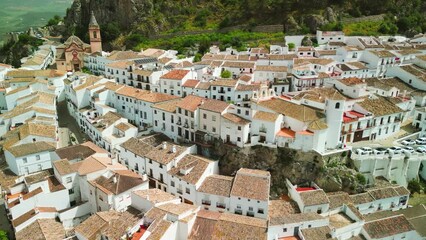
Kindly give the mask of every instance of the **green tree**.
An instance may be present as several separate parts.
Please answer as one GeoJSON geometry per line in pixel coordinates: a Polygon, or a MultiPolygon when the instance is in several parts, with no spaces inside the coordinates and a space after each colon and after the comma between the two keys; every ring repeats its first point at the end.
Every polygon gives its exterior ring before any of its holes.
{"type": "Polygon", "coordinates": [[[49,26],[58,25],[59,23],[62,19],[59,15],[56,15],[48,21],[47,26],[49,26]]]}
{"type": "Polygon", "coordinates": [[[222,78],[231,78],[232,73],[230,71],[226,70],[224,70],[223,72],[222,70],[221,77],[222,78]]]}
{"type": "Polygon", "coordinates": [[[8,240],[7,232],[3,230],[0,230],[0,240],[8,240]]]}
{"type": "Polygon", "coordinates": [[[367,183],[366,179],[364,175],[360,173],[359,172],[356,176],[356,177],[358,181],[361,185],[365,185],[367,183]]]}
{"type": "Polygon", "coordinates": [[[196,54],[195,55],[193,61],[194,62],[200,62],[202,57],[202,54],[198,53],[196,54]]]}
{"type": "Polygon", "coordinates": [[[295,44],[293,43],[288,43],[287,45],[289,49],[289,50],[293,50],[295,48],[295,44]]]}
{"type": "Polygon", "coordinates": [[[412,179],[414,180],[409,181],[408,185],[407,187],[411,194],[413,194],[417,192],[418,193],[420,193],[421,190],[421,186],[419,181],[412,179]]]}

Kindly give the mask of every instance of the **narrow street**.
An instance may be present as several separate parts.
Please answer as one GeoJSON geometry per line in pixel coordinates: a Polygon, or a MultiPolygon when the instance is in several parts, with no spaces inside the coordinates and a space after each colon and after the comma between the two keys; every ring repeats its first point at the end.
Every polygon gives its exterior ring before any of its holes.
{"type": "Polygon", "coordinates": [[[72,137],[74,137],[78,143],[81,143],[88,140],[89,139],[85,134],[81,132],[77,123],[75,120],[68,112],[66,104],[66,101],[61,101],[63,102],[58,102],[57,107],[58,120],[59,128],[59,141],[61,141],[61,147],[67,146],[70,145],[72,137]]]}

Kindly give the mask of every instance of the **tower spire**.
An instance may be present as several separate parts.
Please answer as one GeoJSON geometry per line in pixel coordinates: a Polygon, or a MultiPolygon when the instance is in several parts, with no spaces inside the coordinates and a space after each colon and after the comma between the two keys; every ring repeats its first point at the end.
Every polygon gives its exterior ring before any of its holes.
{"type": "Polygon", "coordinates": [[[89,24],[89,27],[99,27],[98,23],[96,19],[93,11],[91,11],[91,16],[89,24]]]}

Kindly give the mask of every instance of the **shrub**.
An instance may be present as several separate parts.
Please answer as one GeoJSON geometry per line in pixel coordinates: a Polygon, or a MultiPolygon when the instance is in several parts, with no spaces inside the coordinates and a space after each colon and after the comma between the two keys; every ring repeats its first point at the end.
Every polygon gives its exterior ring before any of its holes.
{"type": "Polygon", "coordinates": [[[221,78],[231,78],[232,73],[230,71],[226,70],[224,70],[221,74],[221,78]]]}
{"type": "Polygon", "coordinates": [[[360,173],[359,172],[356,176],[356,177],[358,181],[361,185],[365,185],[367,182],[365,176],[360,173]]]}
{"type": "Polygon", "coordinates": [[[414,180],[409,181],[408,185],[407,187],[411,194],[418,193],[420,193],[421,189],[421,186],[419,181],[412,179],[414,180]]]}

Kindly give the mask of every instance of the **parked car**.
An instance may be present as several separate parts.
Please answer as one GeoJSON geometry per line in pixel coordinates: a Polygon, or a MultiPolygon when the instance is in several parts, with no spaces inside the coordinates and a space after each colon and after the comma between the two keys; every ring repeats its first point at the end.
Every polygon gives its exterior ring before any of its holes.
{"type": "Polygon", "coordinates": [[[386,149],[384,148],[377,148],[373,150],[374,154],[379,155],[384,155],[386,153],[386,149]]]}
{"type": "Polygon", "coordinates": [[[411,146],[416,144],[416,141],[412,139],[406,139],[402,141],[401,144],[407,146],[411,146]]]}
{"type": "Polygon", "coordinates": [[[424,136],[423,138],[419,138],[416,140],[416,144],[421,145],[426,145],[426,139],[424,136]]]}
{"type": "Polygon", "coordinates": [[[420,146],[422,147],[418,147],[416,150],[416,152],[421,153],[426,153],[426,147],[420,146]]]}
{"type": "Polygon", "coordinates": [[[358,154],[363,155],[367,155],[373,153],[373,149],[369,147],[363,147],[356,150],[357,155],[358,154]]]}
{"type": "Polygon", "coordinates": [[[414,148],[407,146],[402,148],[403,152],[408,153],[414,153],[415,149],[414,151],[414,148]]]}
{"type": "Polygon", "coordinates": [[[387,150],[389,153],[398,154],[402,153],[402,148],[400,147],[395,146],[393,147],[387,149],[389,150],[387,150]]]}

